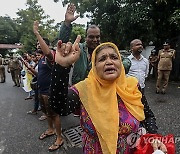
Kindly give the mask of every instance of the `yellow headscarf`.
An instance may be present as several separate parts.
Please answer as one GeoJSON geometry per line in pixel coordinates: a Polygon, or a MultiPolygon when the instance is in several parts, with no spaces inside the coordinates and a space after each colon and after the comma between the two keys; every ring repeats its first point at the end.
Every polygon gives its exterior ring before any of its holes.
{"type": "Polygon", "coordinates": [[[118,54],[121,60],[121,57],[119,51],[116,45],[110,42],[106,42],[108,43],[103,43],[96,47],[97,48],[93,51],[92,58],[92,68],[88,76],[85,80],[80,82],[75,85],[79,92],[80,99],[82,103],[89,115],[94,125],[102,148],[103,154],[115,154],[117,149],[117,144],[119,125],[119,115],[117,95],[120,96],[129,112],[138,120],[140,121],[144,120],[144,107],[140,100],[142,96],[137,86],[138,82],[134,77],[126,77],[124,69],[122,62],[121,63],[121,73],[119,77],[114,81],[106,81],[99,78],[96,71],[95,63],[96,51],[101,47],[105,45],[109,45],[109,46],[113,47],[118,54]]]}

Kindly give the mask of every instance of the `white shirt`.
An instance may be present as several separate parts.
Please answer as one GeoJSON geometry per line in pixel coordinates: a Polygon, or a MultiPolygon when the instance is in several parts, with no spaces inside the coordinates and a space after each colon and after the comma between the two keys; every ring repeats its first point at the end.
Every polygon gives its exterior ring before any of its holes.
{"type": "Polygon", "coordinates": [[[132,54],[129,56],[127,57],[129,58],[131,62],[131,66],[128,73],[129,76],[133,76],[137,78],[139,82],[141,88],[144,88],[145,86],[145,79],[148,75],[149,69],[149,62],[143,55],[139,55],[141,56],[139,60],[137,60],[132,54]]]}
{"type": "Polygon", "coordinates": [[[38,65],[36,65],[35,70],[37,73],[38,71],[38,65]]]}

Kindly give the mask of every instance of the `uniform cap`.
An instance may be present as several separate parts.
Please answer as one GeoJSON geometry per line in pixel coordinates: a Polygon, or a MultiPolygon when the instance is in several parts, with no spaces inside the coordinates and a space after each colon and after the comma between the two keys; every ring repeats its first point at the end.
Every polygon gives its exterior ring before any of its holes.
{"type": "Polygon", "coordinates": [[[169,40],[166,40],[163,44],[164,46],[169,45],[170,45],[170,44],[169,40]]]}

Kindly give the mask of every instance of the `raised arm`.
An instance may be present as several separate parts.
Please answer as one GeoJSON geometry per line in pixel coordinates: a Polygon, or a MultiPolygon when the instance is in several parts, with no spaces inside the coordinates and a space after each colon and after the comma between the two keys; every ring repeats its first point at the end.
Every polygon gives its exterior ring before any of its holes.
{"type": "Polygon", "coordinates": [[[76,10],[76,9],[75,5],[71,3],[71,4],[68,5],[65,15],[65,19],[61,26],[58,38],[58,40],[62,40],[63,43],[67,43],[69,40],[71,34],[72,28],[72,27],[71,23],[76,20],[79,16],[80,15],[75,16],[74,14],[76,10]]]}
{"type": "Polygon", "coordinates": [[[82,36],[78,35],[73,45],[71,42],[66,43],[68,44],[62,43],[62,41],[58,41],[56,53],[55,60],[55,62],[64,67],[68,67],[72,65],[74,63],[79,59],[80,53],[79,43],[81,39],[81,37],[82,36]]]}
{"type": "Polygon", "coordinates": [[[27,63],[24,59],[20,59],[23,64],[24,64],[30,74],[31,73],[33,75],[37,76],[37,71],[35,71],[35,69],[31,66],[30,66],[28,62],[27,63]]]}
{"type": "Polygon", "coordinates": [[[53,60],[53,54],[52,54],[50,49],[49,48],[49,47],[43,39],[39,32],[39,25],[38,21],[34,21],[33,30],[34,33],[40,45],[41,49],[46,57],[50,60],[53,60]]]}
{"type": "Polygon", "coordinates": [[[74,4],[72,3],[68,5],[65,15],[65,24],[66,26],[70,26],[71,23],[76,20],[79,16],[79,15],[74,16],[76,15],[74,15],[76,10],[76,8],[74,4]]]}

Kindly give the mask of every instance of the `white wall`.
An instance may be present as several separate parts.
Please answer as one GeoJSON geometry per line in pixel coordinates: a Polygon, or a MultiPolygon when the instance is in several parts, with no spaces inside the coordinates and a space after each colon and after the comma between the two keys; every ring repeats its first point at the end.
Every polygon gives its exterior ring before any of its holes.
{"type": "Polygon", "coordinates": [[[150,54],[151,54],[151,51],[156,47],[154,46],[146,46],[143,51],[142,54],[144,57],[148,59],[150,54]]]}

